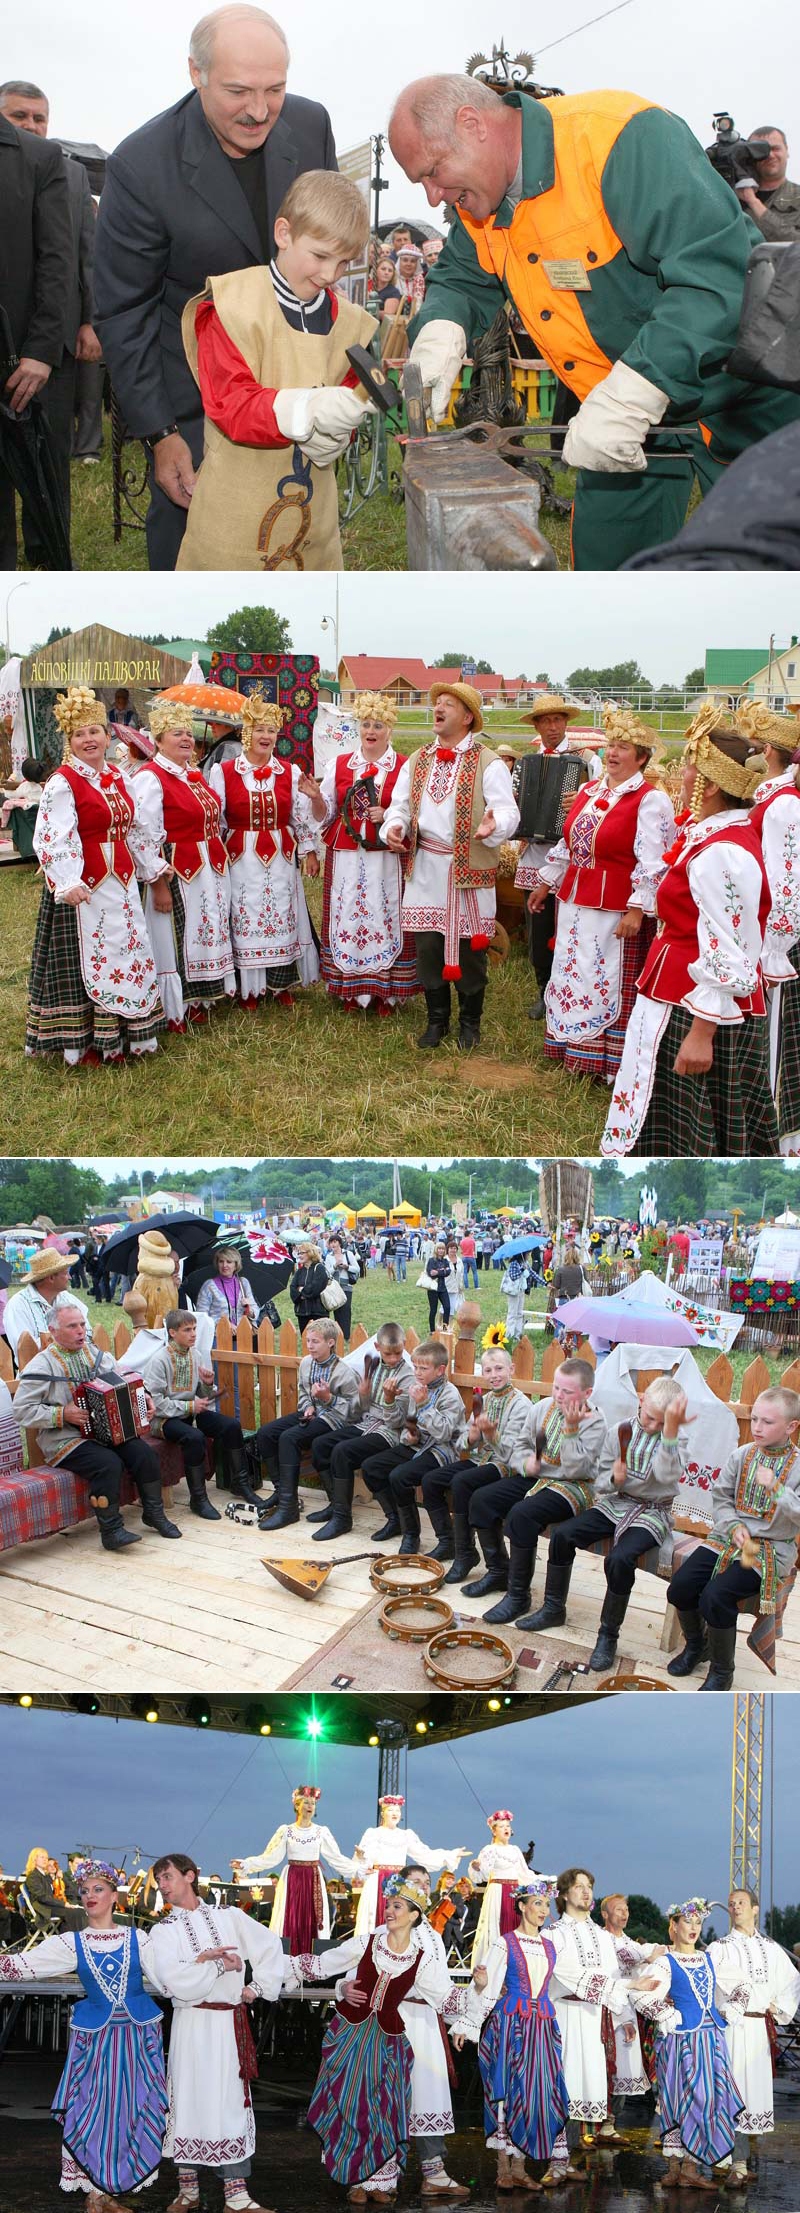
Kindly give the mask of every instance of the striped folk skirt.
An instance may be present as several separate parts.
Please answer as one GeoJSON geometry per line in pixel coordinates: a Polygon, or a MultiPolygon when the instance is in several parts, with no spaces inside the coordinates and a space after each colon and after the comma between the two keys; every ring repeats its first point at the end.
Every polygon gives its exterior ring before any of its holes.
{"type": "Polygon", "coordinates": [[[407,2035],[386,2035],[373,2013],[365,2022],[352,2023],[334,2011],[323,2045],[318,2079],[308,2113],[309,2122],[321,2139],[325,2168],[335,2181],[349,2187],[371,2178],[394,2157],[404,2166],[410,2125],[412,2048],[407,2035]]]}
{"type": "Polygon", "coordinates": [[[740,1025],[719,1025],[714,1036],[712,1068],[697,1077],[676,1077],[672,1066],[693,1018],[682,1006],[674,1007],[659,1045],[651,1098],[636,1141],[636,1151],[653,1157],[776,1156],[779,1150],[778,1128],[770,1085],[767,1019],[747,1016],[740,1025]]]}
{"type": "Polygon", "coordinates": [[[701,2165],[715,2166],[733,2152],[737,2119],[744,2107],[731,2071],[724,2030],[709,2022],[694,2033],[681,2032],[659,2039],[656,2048],[656,2077],[663,2134],[677,2129],[686,2152],[701,2165]]]}
{"type": "Polygon", "coordinates": [[[597,988],[596,963],[588,962],[586,977],[574,977],[572,989],[582,991],[584,1006],[589,998],[596,1002],[588,1012],[585,1031],[571,1040],[550,1034],[550,1007],[570,988],[567,975],[571,954],[568,920],[570,915],[616,925],[621,916],[591,913],[566,905],[558,907],[557,941],[547,999],[548,1019],[544,1042],[544,1057],[562,1063],[569,1072],[590,1077],[598,1082],[613,1085],[620,1066],[627,1027],[636,997],[636,983],[656,931],[653,919],[646,917],[637,936],[614,942],[614,953],[620,952],[618,995],[614,1014],[603,1026],[603,990],[597,988]]]}
{"type": "Polygon", "coordinates": [[[570,2100],[562,2068],[560,2032],[556,2021],[542,2014],[506,2013],[496,2006],[481,2035],[478,2057],[484,2092],[484,2109],[487,2138],[502,2142],[503,2134],[514,2148],[534,2158],[549,2160],[556,2138],[569,2119],[570,2100]]]}
{"type": "MultiPolygon", "coordinates": [[[[770,1028],[775,1027],[774,1047],[776,1054],[775,1094],[780,1140],[796,1139],[800,1127],[800,981],[784,983],[779,987],[779,1002],[771,1019],[770,1028]]],[[[789,956],[792,965],[800,979],[800,948],[794,947],[789,956]]]]}
{"type": "Polygon", "coordinates": [[[126,1050],[145,1050],[165,1024],[160,1002],[151,1014],[129,1019],[104,1009],[89,998],[82,972],[76,908],[56,901],[46,885],[42,892],[30,968],[25,1050],[28,1055],[68,1054],[77,1062],[92,1048],[104,1058],[117,1058],[126,1050]]]}
{"type": "Polygon", "coordinates": [[[160,2162],[167,2112],[167,2102],[161,2021],[137,2024],[127,2018],[93,2033],[72,2029],[64,2070],[53,2100],[53,2112],[62,2122],[65,2149],[98,2189],[117,2197],[154,2179],[160,2162]]]}

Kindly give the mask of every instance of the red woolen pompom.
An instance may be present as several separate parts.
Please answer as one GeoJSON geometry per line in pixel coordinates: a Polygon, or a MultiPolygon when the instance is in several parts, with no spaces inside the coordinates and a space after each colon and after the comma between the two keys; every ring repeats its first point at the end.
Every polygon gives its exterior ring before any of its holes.
{"type": "Polygon", "coordinates": [[[556,942],[555,935],[553,937],[549,938],[547,942],[549,950],[554,950],[556,942]]]}
{"type": "Polygon", "coordinates": [[[442,971],[442,977],[443,981],[459,981],[462,973],[460,965],[444,965],[442,971]]]}
{"type": "Polygon", "coordinates": [[[470,941],[471,949],[476,950],[485,950],[488,946],[490,942],[488,935],[484,932],[479,932],[472,935],[470,941]]]}

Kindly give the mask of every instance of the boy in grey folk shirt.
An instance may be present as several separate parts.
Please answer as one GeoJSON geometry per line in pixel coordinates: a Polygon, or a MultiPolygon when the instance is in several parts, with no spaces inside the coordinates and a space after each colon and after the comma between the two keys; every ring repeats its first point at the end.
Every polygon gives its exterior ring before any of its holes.
{"type": "Polygon", "coordinates": [[[302,1452],[316,1439],[351,1425],[359,1413],[358,1376],[352,1367],[336,1356],[337,1324],[332,1318],[310,1321],[306,1335],[307,1351],[299,1365],[297,1411],[262,1425],[255,1434],[254,1443],[259,1456],[273,1468],[277,1457],[278,1473],[273,1513],[260,1524],[268,1529],[279,1529],[299,1521],[298,1489],[302,1452]]]}
{"type": "Polygon", "coordinates": [[[797,1448],[800,1395],[777,1386],[760,1394],[752,1406],[750,1422],[752,1443],[736,1448],[718,1477],[712,1495],[713,1522],[708,1538],[683,1561],[668,1587],[667,1598],[678,1609],[685,1647],[668,1665],[668,1672],[680,1676],[693,1672],[703,1653],[703,1626],[707,1624],[711,1664],[701,1690],[729,1690],[733,1681],[739,1599],[755,1596],[761,1613],[774,1613],[778,1589],[795,1564],[800,1526],[800,1452],[797,1448]]]}
{"type": "Polygon", "coordinates": [[[315,1533],[314,1541],[328,1541],[352,1530],[352,1503],[355,1472],[373,1457],[399,1443],[410,1409],[410,1393],[415,1381],[414,1369],[406,1354],[403,1327],[397,1322],[387,1322],[380,1327],[375,1338],[376,1353],[366,1357],[363,1377],[358,1383],[358,1418],[352,1424],[314,1440],[311,1458],[323,1481],[328,1497],[327,1505],[306,1517],[323,1524],[315,1533]]]}
{"type": "Polygon", "coordinates": [[[413,1554],[419,1549],[421,1529],[415,1489],[432,1467],[452,1463],[465,1441],[466,1426],[463,1402],[457,1387],[447,1379],[448,1352],[443,1340],[433,1337],[422,1342],[413,1355],[415,1379],[410,1391],[408,1416],[399,1440],[369,1460],[363,1471],[366,1484],[386,1512],[385,1524],[373,1534],[373,1541],[384,1543],[388,1538],[401,1534],[400,1554],[413,1554]]]}

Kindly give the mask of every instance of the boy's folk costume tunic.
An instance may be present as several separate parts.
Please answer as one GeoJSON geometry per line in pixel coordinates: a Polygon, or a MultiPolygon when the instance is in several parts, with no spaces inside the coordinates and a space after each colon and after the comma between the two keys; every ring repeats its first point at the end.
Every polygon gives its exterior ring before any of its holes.
{"type": "Polygon", "coordinates": [[[274,266],[238,270],[209,279],[205,291],[188,302],[182,317],[183,340],[190,368],[201,389],[205,413],[205,450],[176,567],[190,569],[329,570],[342,568],[336,468],[313,465],[299,447],[282,438],[274,416],[275,391],[356,383],[347,358],[348,346],[368,345],[376,326],[374,318],[336,292],[326,290],[307,306],[305,322],[328,327],[299,327],[283,309],[294,299],[274,266]]]}
{"type": "Polygon", "coordinates": [[[212,764],[207,780],[220,805],[222,836],[227,850],[230,872],[230,929],[241,997],[249,999],[286,990],[300,978],[304,984],[315,981],[319,970],[302,881],[295,859],[315,850],[315,837],[309,806],[298,790],[300,771],[294,763],[274,757],[263,765],[255,765],[243,750],[235,758],[212,764]]]}
{"type": "Polygon", "coordinates": [[[761,2136],[774,2130],[773,2056],[771,2039],[775,2024],[786,2025],[792,2021],[800,2006],[800,1971],[785,1949],[756,1930],[751,1936],[733,1928],[726,1938],[712,1942],[708,1949],[716,1977],[719,2008],[726,2017],[726,2035],[731,2069],[744,2103],[736,2125],[742,2135],[761,2136]],[[731,2017],[728,2011],[729,1998],[736,2009],[731,2017]]]}
{"type": "Polygon", "coordinates": [[[203,2166],[247,2173],[256,2137],[250,2082],[256,2071],[254,2048],[244,1999],[245,1962],[250,1961],[252,1988],[267,2001],[277,2000],[283,1984],[284,1962],[279,1937],[237,1908],[213,1907],[204,1899],[194,1911],[175,1908],[150,1933],[146,1958],[147,1977],[155,1989],[172,2000],[173,2016],[168,2067],[169,2111],[164,2152],[181,2167],[203,2166]],[[220,1961],[198,1962],[197,1953],[218,1947],[237,1951],[243,1966],[224,1970],[220,1961]]]}
{"type": "Polygon", "coordinates": [[[343,811],[355,784],[368,777],[373,783],[374,803],[389,810],[402,769],[402,760],[390,743],[378,761],[367,760],[359,747],[333,759],[322,778],[321,794],[326,806],[321,966],[326,991],[343,1001],[367,1006],[371,999],[390,1006],[412,997],[419,990],[413,938],[403,920],[403,867],[401,857],[380,843],[380,827],[365,816],[355,822],[348,803],[346,820],[343,811]]]}
{"type": "Polygon", "coordinates": [[[155,1050],[163,1015],[156,970],[136,878],[156,879],[166,865],[143,817],[136,781],[107,762],[98,772],[70,755],[45,782],[33,835],[34,848],[45,878],[31,961],[26,1046],[27,1054],[60,1052],[68,1064],[77,1064],[89,1048],[108,1058],[118,1058],[126,1046],[133,1053],[155,1050]],[[65,904],[65,894],[80,883],[91,893],[79,905],[65,904]]]}
{"type": "Polygon", "coordinates": [[[136,793],[141,819],[157,850],[165,855],[173,867],[171,912],[157,912],[150,897],[146,903],[146,918],[164,1008],[170,1023],[182,1023],[188,1008],[236,993],[229,920],[230,888],[228,856],[222,838],[219,802],[198,768],[182,768],[159,751],[136,775],[136,793]]]}
{"type": "Polygon", "coordinates": [[[45,1937],[31,1952],[0,1955],[0,1990],[24,1990],[26,1982],[79,1975],[84,1995],[72,2011],[67,2058],[51,2107],[63,2126],[61,2189],[70,2192],[97,2190],[116,2197],[157,2181],[167,2110],[161,2011],[145,1989],[150,1938],[122,1925],[105,1931],[88,1928],[45,1937]]]}

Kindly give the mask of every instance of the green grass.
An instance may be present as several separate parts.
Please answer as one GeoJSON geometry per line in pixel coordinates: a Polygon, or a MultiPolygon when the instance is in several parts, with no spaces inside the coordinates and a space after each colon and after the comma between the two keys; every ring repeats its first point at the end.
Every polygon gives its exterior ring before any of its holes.
{"type": "MultiPolygon", "coordinates": [[[[26,1060],[23,1051],[27,975],[41,883],[31,866],[0,869],[0,931],[5,952],[0,987],[0,1062],[7,1149],[32,1153],[184,1153],[190,1151],[292,1154],[443,1151],[512,1155],[596,1154],[608,1104],[603,1090],[543,1060],[543,1025],[527,1021],[533,981],[523,947],[514,945],[506,966],[490,974],[477,1081],[452,1038],[435,1054],[419,1054],[414,1043],[421,1026],[421,999],[386,1021],[348,1014],[317,986],[300,995],[294,1010],[266,1007],[255,1017],[234,1006],[222,1005],[207,1028],[185,1037],[167,1037],[156,1054],[120,1068],[65,1072],[61,1058],[26,1060]]],[[[320,884],[311,882],[309,903],[319,924],[320,884]]]]}

